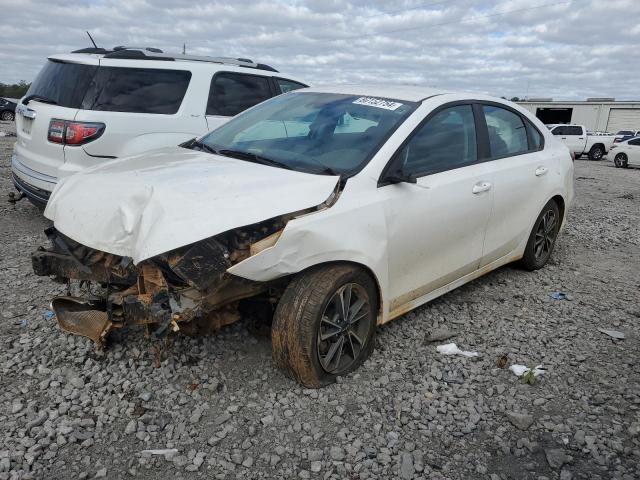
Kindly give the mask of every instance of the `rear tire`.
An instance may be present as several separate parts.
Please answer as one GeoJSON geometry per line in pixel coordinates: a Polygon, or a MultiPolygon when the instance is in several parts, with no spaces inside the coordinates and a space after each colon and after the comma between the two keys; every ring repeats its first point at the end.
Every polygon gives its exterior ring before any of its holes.
{"type": "Polygon", "coordinates": [[[554,200],[550,200],[544,207],[538,217],[532,230],[526,246],[524,255],[520,263],[526,269],[531,271],[539,269],[545,266],[549,259],[553,251],[556,241],[562,219],[560,216],[558,205],[554,200]]]}
{"type": "Polygon", "coordinates": [[[0,114],[0,119],[4,121],[14,121],[15,117],[15,114],[11,111],[2,111],[0,114]]]}
{"type": "Polygon", "coordinates": [[[375,283],[364,269],[351,265],[331,265],[311,269],[297,275],[287,287],[276,308],[272,328],[272,355],[275,363],[289,375],[307,388],[318,388],[335,382],[336,377],[345,375],[359,367],[373,352],[378,303],[375,283]],[[342,307],[347,305],[346,314],[342,307]]]}
{"type": "Polygon", "coordinates": [[[614,165],[618,168],[628,168],[628,159],[625,153],[619,153],[615,156],[614,161],[614,165]]]}
{"type": "Polygon", "coordinates": [[[604,155],[604,149],[602,146],[598,145],[594,145],[590,150],[588,154],[590,160],[594,161],[601,160],[604,155]]]}

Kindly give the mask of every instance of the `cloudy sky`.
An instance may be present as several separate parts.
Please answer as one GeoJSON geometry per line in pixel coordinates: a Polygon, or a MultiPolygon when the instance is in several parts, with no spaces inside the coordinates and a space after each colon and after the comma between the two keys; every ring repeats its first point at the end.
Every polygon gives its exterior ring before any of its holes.
{"type": "Polygon", "coordinates": [[[90,45],[84,30],[89,30],[99,46],[131,45],[160,47],[166,52],[179,52],[186,43],[187,53],[252,58],[314,84],[339,83],[403,83],[482,92],[500,96],[552,97],[556,99],[583,99],[590,96],[640,99],[640,0],[393,0],[293,0],[209,2],[205,0],[67,0],[60,2],[25,0],[0,0],[0,82],[32,81],[47,55],[90,45]]]}

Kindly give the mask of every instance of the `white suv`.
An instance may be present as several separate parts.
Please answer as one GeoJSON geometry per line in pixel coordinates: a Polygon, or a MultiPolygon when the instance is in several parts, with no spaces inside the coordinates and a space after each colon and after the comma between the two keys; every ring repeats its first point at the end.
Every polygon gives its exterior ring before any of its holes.
{"type": "Polygon", "coordinates": [[[35,204],[45,204],[59,179],[110,159],[133,155],[156,148],[177,145],[216,128],[238,113],[276,95],[307,86],[299,81],[282,77],[273,67],[242,59],[170,55],[153,48],[116,47],[112,50],[91,48],[49,57],[45,65],[16,109],[17,140],[12,158],[12,176],[15,187],[35,204]]]}

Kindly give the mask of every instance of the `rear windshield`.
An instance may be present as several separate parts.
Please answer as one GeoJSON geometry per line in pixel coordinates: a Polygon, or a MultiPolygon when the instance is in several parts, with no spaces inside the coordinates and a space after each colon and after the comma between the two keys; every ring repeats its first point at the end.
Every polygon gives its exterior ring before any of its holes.
{"type": "Polygon", "coordinates": [[[186,92],[192,74],[188,71],[176,70],[95,66],[57,62],[49,60],[29,89],[26,95],[37,94],[53,100],[59,105],[72,108],[81,108],[87,110],[166,114],[174,114],[178,111],[186,92]]]}
{"type": "Polygon", "coordinates": [[[74,108],[79,108],[82,102],[83,98],[98,67],[93,65],[66,63],[48,60],[36,78],[31,85],[26,95],[28,96],[33,94],[45,97],[52,100],[60,106],[74,108]]]}

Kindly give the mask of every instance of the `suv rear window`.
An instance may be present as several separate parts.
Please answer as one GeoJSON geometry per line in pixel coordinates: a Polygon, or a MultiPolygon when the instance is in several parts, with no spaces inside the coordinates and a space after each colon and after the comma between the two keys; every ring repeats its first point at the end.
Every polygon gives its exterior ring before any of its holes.
{"type": "Polygon", "coordinates": [[[72,108],[80,108],[90,110],[166,114],[173,114],[177,112],[185,95],[192,74],[187,71],[175,70],[96,66],[92,65],[68,63],[48,60],[28,91],[26,95],[37,94],[53,100],[60,106],[72,108]]]}
{"type": "Polygon", "coordinates": [[[91,65],[67,63],[48,60],[30,87],[26,94],[28,96],[34,94],[46,97],[56,102],[60,106],[72,108],[80,108],[81,103],[98,66],[91,65]]]}
{"type": "Polygon", "coordinates": [[[111,67],[100,67],[84,98],[81,108],[90,110],[166,114],[175,114],[180,107],[190,81],[191,73],[187,71],[177,70],[154,69],[111,67]]]}

